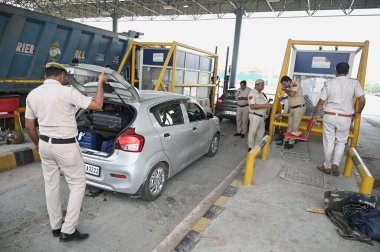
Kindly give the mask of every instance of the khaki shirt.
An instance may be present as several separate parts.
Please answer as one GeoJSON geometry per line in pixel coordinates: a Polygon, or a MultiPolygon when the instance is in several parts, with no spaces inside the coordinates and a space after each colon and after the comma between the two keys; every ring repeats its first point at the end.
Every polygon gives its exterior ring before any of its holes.
{"type": "MultiPolygon", "coordinates": [[[[266,98],[265,97],[261,91],[260,93],[255,89],[253,89],[249,95],[249,99],[248,101],[249,105],[254,104],[266,104],[268,103],[266,98]]],[[[267,113],[268,108],[255,109],[251,109],[251,107],[249,107],[249,112],[254,112],[265,116],[267,113]]]]}
{"type": "Polygon", "coordinates": [[[340,76],[325,82],[321,92],[321,99],[326,101],[324,110],[328,112],[332,112],[344,114],[354,114],[354,102],[353,98],[363,96],[364,94],[359,82],[355,79],[348,78],[347,76],[340,76]]]}
{"type": "MultiPolygon", "coordinates": [[[[237,90],[237,94],[236,97],[248,97],[250,93],[252,90],[251,88],[247,87],[243,90],[240,88],[237,90]]],[[[241,106],[248,105],[248,100],[237,100],[238,105],[241,106]]]]}
{"type": "Polygon", "coordinates": [[[78,91],[72,87],[63,86],[57,80],[47,79],[43,84],[29,93],[27,97],[26,104],[25,118],[30,119],[38,119],[39,127],[39,131],[41,135],[45,135],[54,138],[60,138],[64,139],[69,138],[76,137],[78,133],[77,130],[77,125],[75,115],[76,107],[87,109],[92,99],[83,95],[78,91]]]}
{"type": "Polygon", "coordinates": [[[305,103],[303,90],[300,83],[296,82],[295,81],[289,89],[291,91],[292,91],[296,92],[294,96],[288,96],[288,103],[290,107],[294,106],[306,104],[305,103]]]}

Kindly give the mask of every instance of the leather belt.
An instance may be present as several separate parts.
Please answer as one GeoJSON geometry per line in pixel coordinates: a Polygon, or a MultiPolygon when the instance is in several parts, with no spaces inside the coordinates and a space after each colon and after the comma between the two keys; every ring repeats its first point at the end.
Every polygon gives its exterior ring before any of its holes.
{"type": "Polygon", "coordinates": [[[264,117],[265,116],[254,112],[251,112],[249,113],[260,117],[264,117]]]}
{"type": "Polygon", "coordinates": [[[301,105],[291,106],[290,105],[290,109],[300,108],[301,107],[305,107],[305,104],[299,104],[301,105]]]}
{"type": "Polygon", "coordinates": [[[240,107],[244,107],[248,106],[248,104],[246,105],[237,105],[240,107]]]}
{"type": "Polygon", "coordinates": [[[332,112],[324,112],[324,114],[333,115],[335,115],[343,117],[347,117],[351,118],[353,116],[350,114],[343,114],[332,112]]]}
{"type": "Polygon", "coordinates": [[[66,144],[75,143],[76,141],[76,139],[74,138],[63,139],[51,138],[47,136],[43,135],[40,135],[40,139],[46,142],[49,142],[49,139],[51,139],[51,143],[54,144],[66,144]]]}

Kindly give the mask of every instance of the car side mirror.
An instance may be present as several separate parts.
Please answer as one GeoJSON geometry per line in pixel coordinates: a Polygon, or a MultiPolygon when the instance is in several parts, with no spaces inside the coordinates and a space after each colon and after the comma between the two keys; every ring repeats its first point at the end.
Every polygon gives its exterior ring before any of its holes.
{"type": "Polygon", "coordinates": [[[210,119],[214,117],[214,114],[210,112],[207,112],[207,118],[210,119]]]}

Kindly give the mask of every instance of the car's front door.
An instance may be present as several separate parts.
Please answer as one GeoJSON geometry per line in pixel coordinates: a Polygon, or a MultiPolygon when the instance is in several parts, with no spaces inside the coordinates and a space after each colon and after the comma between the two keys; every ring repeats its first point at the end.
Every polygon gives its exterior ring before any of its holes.
{"type": "MultiPolygon", "coordinates": [[[[191,148],[189,152],[192,153],[193,160],[197,159],[206,153],[208,149],[211,139],[211,135],[210,124],[206,114],[199,104],[192,100],[185,100],[184,103],[192,134],[191,141],[191,148]]],[[[185,120],[186,122],[186,115],[185,120]]]]}

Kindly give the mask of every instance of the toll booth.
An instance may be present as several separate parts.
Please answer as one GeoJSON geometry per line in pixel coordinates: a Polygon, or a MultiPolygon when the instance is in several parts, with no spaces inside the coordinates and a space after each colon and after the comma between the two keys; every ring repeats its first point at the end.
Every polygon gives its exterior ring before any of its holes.
{"type": "MultiPolygon", "coordinates": [[[[279,97],[284,95],[280,81],[282,76],[287,75],[295,81],[299,82],[303,89],[305,97],[306,112],[301,123],[300,130],[305,131],[309,119],[314,113],[314,109],[319,99],[321,90],[325,81],[335,77],[335,67],[338,62],[347,62],[350,66],[348,77],[357,78],[364,90],[368,53],[369,45],[369,41],[359,42],[340,42],[318,41],[306,41],[288,40],[285,54],[277,88],[272,111],[270,117],[269,135],[270,139],[266,145],[263,152],[263,159],[266,160],[270,142],[273,137],[274,128],[279,127],[286,131],[288,124],[288,106],[280,103],[279,97]]],[[[358,140],[361,118],[354,119],[349,135],[350,147],[356,147],[358,140]]],[[[315,135],[322,135],[323,129],[323,114],[317,120],[321,124],[313,127],[311,133],[315,135]]],[[[358,105],[355,100],[355,109],[358,105]]],[[[346,165],[352,165],[347,162],[346,165]]]]}
{"type": "Polygon", "coordinates": [[[119,73],[124,67],[125,61],[131,57],[131,64],[127,68],[131,75],[126,77],[135,87],[141,90],[159,90],[173,92],[194,97],[200,102],[203,107],[213,107],[216,88],[215,89],[217,78],[213,79],[212,76],[216,76],[217,65],[218,61],[218,55],[180,43],[176,42],[167,43],[163,42],[141,42],[133,41],[129,47],[119,67],[119,73]]]}

